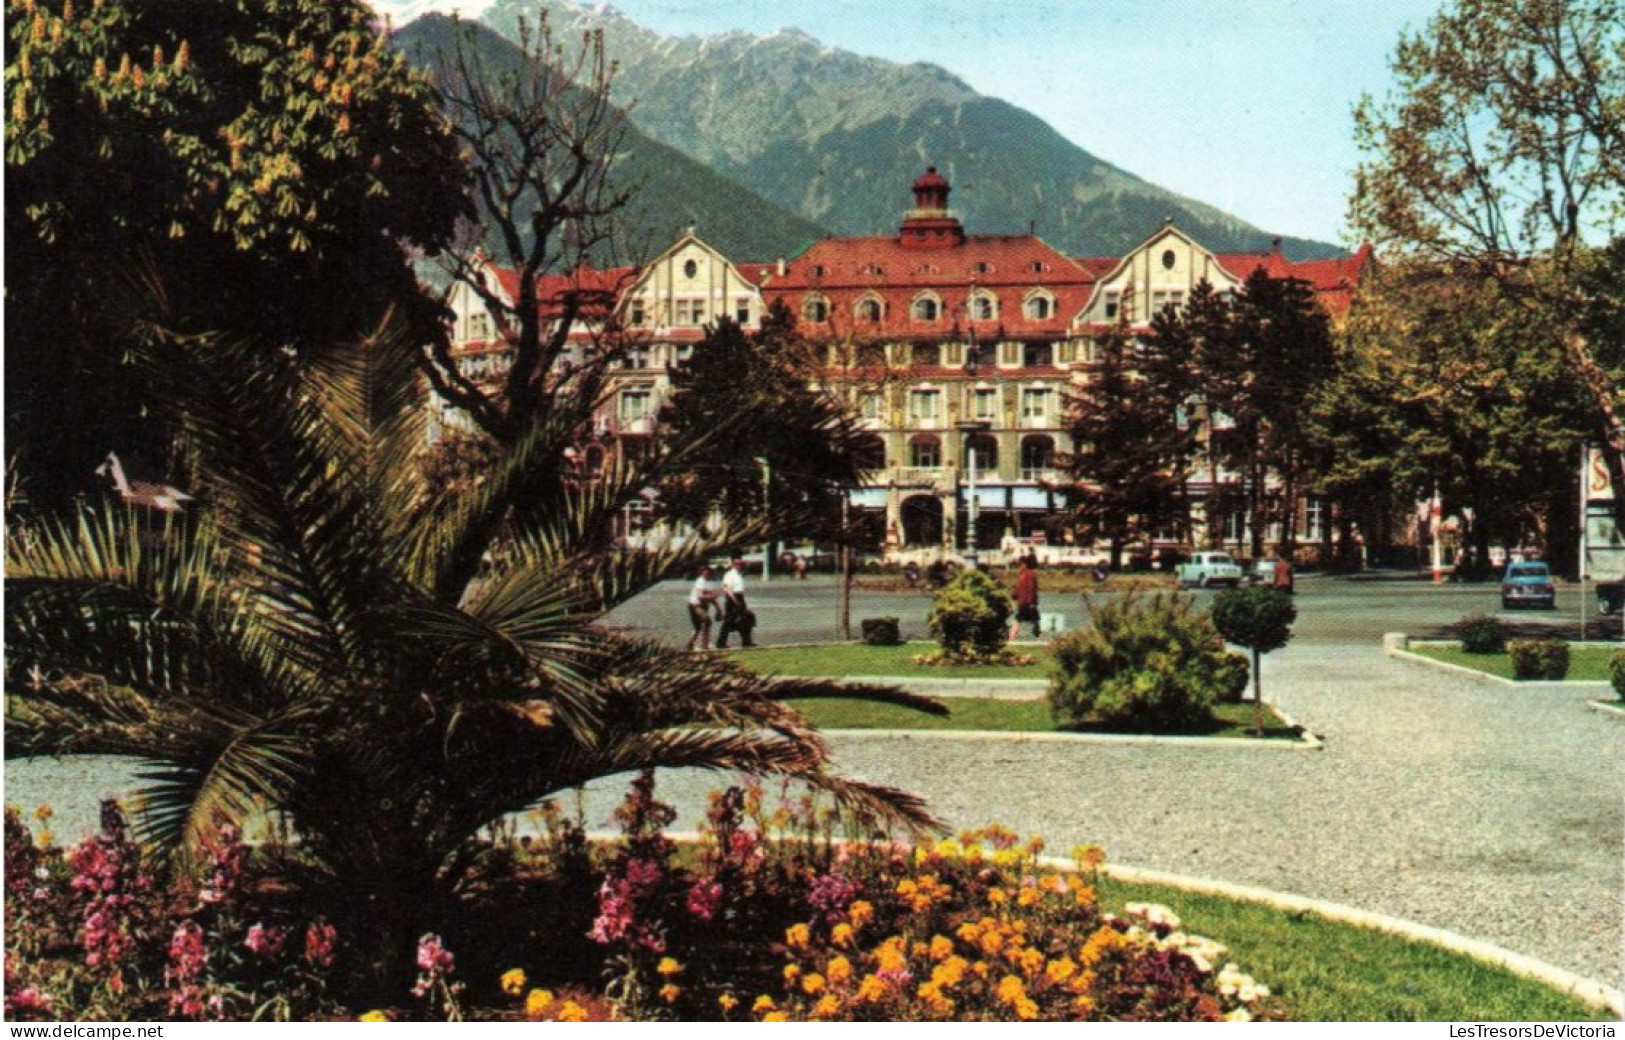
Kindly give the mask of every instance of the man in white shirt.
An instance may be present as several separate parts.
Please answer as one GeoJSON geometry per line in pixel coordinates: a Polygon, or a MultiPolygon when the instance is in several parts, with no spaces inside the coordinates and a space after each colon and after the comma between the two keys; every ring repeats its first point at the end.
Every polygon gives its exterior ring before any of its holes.
{"type": "Polygon", "coordinates": [[[716,586],[712,580],[712,569],[708,566],[702,566],[687,601],[688,611],[694,632],[687,645],[688,651],[707,650],[711,629],[712,610],[716,595],[716,586]]]}
{"type": "Polygon", "coordinates": [[[745,586],[743,575],[743,559],[735,556],[721,582],[723,601],[723,620],[718,633],[717,649],[726,648],[730,632],[738,631],[743,647],[753,647],[753,619],[746,603],[745,586]]]}

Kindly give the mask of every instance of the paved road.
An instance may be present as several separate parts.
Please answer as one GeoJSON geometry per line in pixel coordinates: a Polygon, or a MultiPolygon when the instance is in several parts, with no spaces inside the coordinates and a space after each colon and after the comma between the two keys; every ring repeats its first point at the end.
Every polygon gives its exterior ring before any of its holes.
{"type": "MultiPolygon", "coordinates": [[[[1310,576],[1299,579],[1296,598],[1300,617],[1294,628],[1294,645],[1378,645],[1384,632],[1403,631],[1415,635],[1433,633],[1471,613],[1489,613],[1524,626],[1577,625],[1580,619],[1578,591],[1570,587],[1559,591],[1559,610],[1501,612],[1497,584],[1455,585],[1409,580],[1365,580],[1310,576]]],[[[749,582],[748,599],[759,619],[758,640],[765,645],[828,641],[836,635],[838,583],[832,576],[818,575],[801,581],[785,578],[749,582]]],[[[686,610],[687,582],[670,580],[611,613],[609,622],[652,632],[680,646],[690,635],[686,610]]],[[[929,639],[926,622],[931,597],[921,592],[890,593],[856,589],[851,613],[854,636],[863,617],[898,616],[906,638],[929,639]]],[[[1065,613],[1068,624],[1078,624],[1086,614],[1081,594],[1043,594],[1040,609],[1065,613]]],[[[1587,604],[1589,637],[1619,636],[1619,618],[1609,619],[1605,630],[1599,625],[1592,604],[1587,604]]],[[[1216,593],[1197,591],[1193,594],[1204,600],[1216,593]]]]}

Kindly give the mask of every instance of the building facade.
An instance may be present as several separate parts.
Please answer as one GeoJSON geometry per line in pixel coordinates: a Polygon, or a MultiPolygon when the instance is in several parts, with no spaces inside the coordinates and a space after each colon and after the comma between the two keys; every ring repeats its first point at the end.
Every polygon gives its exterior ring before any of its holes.
{"type": "MultiPolygon", "coordinates": [[[[932,167],[912,184],[913,202],[893,234],[823,239],[790,260],[734,263],[691,233],[628,276],[615,308],[628,346],[599,430],[621,438],[658,437],[657,414],[670,385],[668,373],[703,338],[705,326],[724,316],[757,329],[767,307],[783,302],[804,338],[820,346],[825,365],[819,381],[844,399],[870,435],[867,478],[850,492],[853,508],[874,513],[888,554],[929,558],[975,547],[988,552],[1045,540],[1046,520],[1064,511],[1075,491],[1057,463],[1072,448],[1068,422],[1069,392],[1088,379],[1099,339],[1110,327],[1143,333],[1163,306],[1179,307],[1204,280],[1218,293],[1238,292],[1253,271],[1305,281],[1335,322],[1346,313],[1370,256],[1368,247],[1345,259],[1292,263],[1275,248],[1263,254],[1214,254],[1168,223],[1123,257],[1070,257],[1033,235],[972,235],[948,206],[951,184],[932,167]]],[[[495,365],[475,315],[458,313],[459,356],[495,365]]],[[[1318,537],[1313,502],[1300,512],[1300,537],[1318,537]]],[[[1198,523],[1208,486],[1192,483],[1198,523]]]]}

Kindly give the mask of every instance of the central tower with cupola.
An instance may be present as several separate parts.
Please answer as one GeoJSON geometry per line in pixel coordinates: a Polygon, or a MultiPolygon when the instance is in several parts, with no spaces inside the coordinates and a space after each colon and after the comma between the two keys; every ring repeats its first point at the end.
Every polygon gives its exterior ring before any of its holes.
{"type": "Polygon", "coordinates": [[[949,182],[933,166],[913,182],[914,208],[906,214],[899,230],[899,242],[904,248],[925,249],[951,248],[965,243],[966,237],[961,221],[948,210],[947,200],[951,189],[949,182]]]}

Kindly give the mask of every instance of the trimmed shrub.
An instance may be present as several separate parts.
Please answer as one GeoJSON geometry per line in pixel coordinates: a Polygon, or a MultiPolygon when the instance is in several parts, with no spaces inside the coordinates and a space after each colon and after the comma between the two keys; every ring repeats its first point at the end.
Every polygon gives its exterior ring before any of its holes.
{"type": "Polygon", "coordinates": [[[1229,684],[1220,689],[1215,698],[1217,702],[1231,704],[1241,703],[1244,699],[1250,674],[1248,655],[1230,650],[1228,655],[1234,663],[1232,669],[1221,671],[1221,679],[1229,684]]]}
{"type": "Polygon", "coordinates": [[[1061,727],[1096,721],[1155,730],[1185,728],[1209,721],[1214,701],[1239,697],[1248,680],[1247,659],[1229,651],[1208,615],[1195,610],[1190,596],[1157,593],[1147,597],[1133,592],[1091,610],[1091,624],[1058,637],[1051,645],[1056,664],[1048,695],[1052,715],[1061,727]]]}
{"type": "Polygon", "coordinates": [[[1013,611],[1013,601],[1001,586],[983,570],[965,570],[935,594],[929,618],[929,627],[945,654],[956,656],[989,656],[998,654],[1004,648],[1008,635],[1008,621],[1013,611]]]}
{"type": "Polygon", "coordinates": [[[1465,616],[1455,627],[1464,652],[1475,654],[1498,654],[1505,651],[1508,637],[1506,627],[1496,618],[1480,614],[1465,616]]]}
{"type": "Polygon", "coordinates": [[[1610,679],[1618,699],[1625,701],[1625,650],[1618,650],[1610,657],[1610,679]]]}
{"type": "Polygon", "coordinates": [[[1569,644],[1561,640],[1515,640],[1508,645],[1515,677],[1521,680],[1561,680],[1566,677],[1570,662],[1569,644]]]}
{"type": "Polygon", "coordinates": [[[900,645],[903,641],[901,636],[899,619],[895,617],[864,618],[860,623],[863,642],[868,645],[879,646],[891,646],[900,645]]]}

